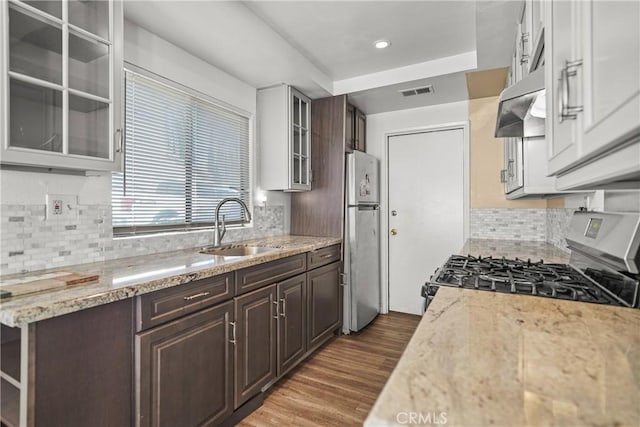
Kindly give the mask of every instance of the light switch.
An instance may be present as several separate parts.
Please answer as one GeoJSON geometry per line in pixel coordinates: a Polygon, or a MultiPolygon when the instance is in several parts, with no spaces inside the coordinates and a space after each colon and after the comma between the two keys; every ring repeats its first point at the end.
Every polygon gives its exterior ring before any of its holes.
{"type": "Polygon", "coordinates": [[[78,197],[75,195],[47,194],[46,199],[46,220],[59,219],[76,219],[78,216],[78,197]]]}

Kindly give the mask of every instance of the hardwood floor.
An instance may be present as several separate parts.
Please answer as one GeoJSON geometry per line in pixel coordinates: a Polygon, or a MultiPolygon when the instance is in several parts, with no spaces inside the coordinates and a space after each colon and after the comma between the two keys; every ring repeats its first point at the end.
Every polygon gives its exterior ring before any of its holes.
{"type": "Polygon", "coordinates": [[[335,338],[272,387],[267,393],[263,406],[244,419],[239,426],[333,426],[362,425],[365,419],[407,344],[421,318],[413,315],[398,313],[390,313],[385,315],[379,315],[373,323],[359,333],[335,338]]]}

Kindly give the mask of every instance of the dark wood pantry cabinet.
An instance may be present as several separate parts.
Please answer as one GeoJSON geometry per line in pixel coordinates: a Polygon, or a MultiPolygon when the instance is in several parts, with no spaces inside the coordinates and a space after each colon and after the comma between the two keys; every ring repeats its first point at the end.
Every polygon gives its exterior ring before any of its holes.
{"type": "Polygon", "coordinates": [[[366,151],[366,115],[360,110],[358,108],[347,102],[346,107],[346,111],[344,119],[345,152],[352,152],[353,150],[366,151]]]}
{"type": "Polygon", "coordinates": [[[359,109],[355,109],[355,124],[354,128],[355,133],[354,138],[354,149],[364,152],[366,151],[366,115],[361,111],[359,109]]]}
{"type": "Polygon", "coordinates": [[[346,168],[346,154],[355,150],[366,151],[366,115],[348,102],[346,94],[314,100],[311,113],[312,129],[312,153],[313,187],[311,191],[291,194],[291,233],[295,235],[343,237],[344,231],[346,168]]]}

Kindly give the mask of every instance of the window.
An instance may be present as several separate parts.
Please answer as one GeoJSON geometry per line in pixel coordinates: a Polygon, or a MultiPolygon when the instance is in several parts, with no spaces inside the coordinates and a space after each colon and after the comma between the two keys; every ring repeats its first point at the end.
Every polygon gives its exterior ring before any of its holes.
{"type": "MultiPolygon", "coordinates": [[[[208,100],[205,96],[158,77],[149,77],[136,72],[125,70],[125,150],[124,173],[113,174],[112,182],[113,227],[115,236],[209,227],[213,224],[215,207],[220,200],[229,197],[237,197],[250,204],[249,116],[208,100]]],[[[227,224],[244,222],[243,212],[237,203],[227,203],[221,210],[227,224]]]]}

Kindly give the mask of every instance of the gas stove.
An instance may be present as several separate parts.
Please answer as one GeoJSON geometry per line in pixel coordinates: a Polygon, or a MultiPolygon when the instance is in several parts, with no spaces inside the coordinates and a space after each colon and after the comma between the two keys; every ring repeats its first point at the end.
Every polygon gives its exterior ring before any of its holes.
{"type": "Polygon", "coordinates": [[[542,260],[538,261],[489,257],[452,255],[434,274],[422,288],[422,296],[426,298],[427,308],[441,286],[525,295],[627,307],[640,307],[639,297],[640,279],[638,268],[640,261],[640,214],[619,214],[584,212],[574,213],[567,239],[572,253],[569,264],[546,263],[542,260]]]}
{"type": "Polygon", "coordinates": [[[577,301],[633,307],[637,303],[638,283],[626,285],[623,278],[605,271],[589,269],[585,274],[569,265],[548,263],[537,261],[514,259],[452,255],[423,288],[423,295],[430,302],[440,286],[445,286],[505,293],[520,294],[577,301]]]}

